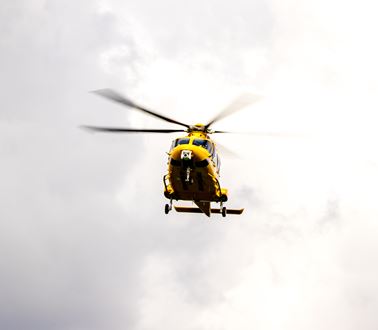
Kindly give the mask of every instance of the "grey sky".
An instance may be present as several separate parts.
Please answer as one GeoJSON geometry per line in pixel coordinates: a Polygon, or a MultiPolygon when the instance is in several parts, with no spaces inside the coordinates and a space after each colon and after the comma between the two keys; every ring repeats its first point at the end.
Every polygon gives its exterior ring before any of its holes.
{"type": "Polygon", "coordinates": [[[91,329],[262,329],[377,329],[378,279],[377,241],[377,159],[375,141],[377,76],[374,7],[370,2],[284,1],[183,2],[179,1],[27,1],[16,0],[1,4],[0,10],[0,329],[39,329],[74,330],[91,329]],[[316,137],[305,139],[253,139],[237,136],[220,137],[219,141],[243,155],[239,160],[223,158],[222,183],[230,189],[229,207],[246,207],[245,215],[224,220],[195,215],[163,214],[162,176],[166,168],[166,152],[173,136],[115,136],[87,133],[76,128],[80,124],[168,127],[165,123],[145,117],[94,96],[87,91],[106,87],[116,88],[143,104],[187,122],[206,121],[236,96],[246,90],[266,96],[261,103],[217,124],[219,129],[295,132],[314,132],[316,137]]]}

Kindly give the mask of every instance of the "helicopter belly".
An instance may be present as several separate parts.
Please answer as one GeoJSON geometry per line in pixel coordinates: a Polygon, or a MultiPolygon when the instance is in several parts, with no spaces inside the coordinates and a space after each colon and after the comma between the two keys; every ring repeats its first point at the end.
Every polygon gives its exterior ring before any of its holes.
{"type": "Polygon", "coordinates": [[[170,174],[170,179],[172,187],[179,199],[188,200],[201,200],[210,201],[216,199],[217,193],[217,188],[216,183],[213,179],[211,172],[208,168],[196,168],[191,170],[189,176],[185,168],[177,167],[179,168],[173,168],[170,174]]]}
{"type": "Polygon", "coordinates": [[[165,194],[167,198],[179,200],[202,201],[225,201],[227,198],[227,194],[225,189],[221,189],[218,179],[218,175],[214,165],[210,159],[205,159],[199,162],[194,162],[193,166],[187,167],[177,163],[176,166],[174,161],[169,165],[167,178],[168,180],[168,185],[166,185],[165,194]]]}

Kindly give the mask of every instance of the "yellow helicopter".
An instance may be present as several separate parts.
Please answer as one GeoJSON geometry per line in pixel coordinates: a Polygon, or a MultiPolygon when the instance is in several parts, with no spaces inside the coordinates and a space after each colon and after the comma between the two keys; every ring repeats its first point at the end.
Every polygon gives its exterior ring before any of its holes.
{"type": "Polygon", "coordinates": [[[164,195],[170,202],[164,206],[166,215],[172,210],[173,201],[185,200],[194,202],[198,207],[173,206],[177,212],[196,213],[203,213],[210,218],[211,213],[220,214],[225,218],[227,214],[240,215],[245,209],[228,209],[223,205],[228,199],[228,190],[220,186],[220,159],[214,141],[210,138],[210,134],[221,133],[230,133],[225,131],[213,130],[209,127],[221,119],[258,100],[259,96],[251,95],[244,95],[236,100],[206,124],[189,125],[175,120],[140,106],[111,89],[102,89],[93,92],[96,94],[123,105],[140,111],[170,123],[185,127],[185,129],[145,129],[123,128],[91,126],[81,126],[84,128],[94,131],[116,133],[163,133],[186,132],[185,136],[174,139],[168,153],[168,173],[163,177],[164,189],[164,195]],[[220,203],[220,208],[211,208],[211,202],[220,203]]]}

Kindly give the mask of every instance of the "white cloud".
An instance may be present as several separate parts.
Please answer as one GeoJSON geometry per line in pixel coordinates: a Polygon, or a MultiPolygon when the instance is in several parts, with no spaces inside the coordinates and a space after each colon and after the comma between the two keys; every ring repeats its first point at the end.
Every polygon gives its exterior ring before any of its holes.
{"type": "Polygon", "coordinates": [[[321,328],[354,329],[362,324],[364,329],[375,329],[377,274],[375,255],[377,179],[375,145],[376,72],[375,5],[371,3],[288,1],[182,3],[168,0],[157,3],[145,0],[138,2],[104,1],[93,3],[85,1],[72,5],[55,1],[26,3],[17,2],[2,15],[4,28],[1,32],[1,181],[1,249],[0,324],[6,329],[125,329],[175,328],[198,329],[317,329],[321,328]],[[166,125],[88,95],[86,91],[108,86],[118,89],[144,105],[187,122],[206,121],[242,92],[251,91],[264,95],[264,101],[216,124],[218,129],[315,133],[314,137],[294,139],[258,138],[251,140],[245,136],[221,136],[219,141],[242,154],[242,160],[223,159],[222,183],[230,189],[229,206],[246,206],[245,216],[222,220],[192,215],[163,215],[162,176],[165,169],[164,151],[169,147],[170,137],[89,135],[76,129],[78,123],[162,127],[166,125]]]}

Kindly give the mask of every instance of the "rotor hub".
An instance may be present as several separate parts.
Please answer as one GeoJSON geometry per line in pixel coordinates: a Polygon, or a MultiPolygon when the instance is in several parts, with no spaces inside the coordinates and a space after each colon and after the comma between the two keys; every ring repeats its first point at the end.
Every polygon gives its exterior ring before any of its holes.
{"type": "Polygon", "coordinates": [[[207,134],[213,133],[213,131],[203,124],[199,124],[201,123],[193,125],[192,126],[191,124],[187,130],[188,133],[195,132],[199,132],[207,134]]]}

